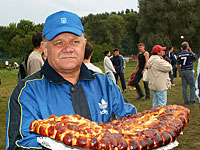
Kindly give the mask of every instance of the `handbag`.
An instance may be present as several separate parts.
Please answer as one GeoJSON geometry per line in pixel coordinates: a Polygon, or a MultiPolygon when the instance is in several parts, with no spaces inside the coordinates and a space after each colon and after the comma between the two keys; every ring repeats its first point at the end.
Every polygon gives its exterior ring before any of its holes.
{"type": "Polygon", "coordinates": [[[149,80],[148,73],[148,69],[145,69],[144,73],[143,74],[143,80],[144,82],[148,82],[149,80]]]}
{"type": "Polygon", "coordinates": [[[133,72],[129,78],[128,81],[127,86],[133,86],[133,83],[136,73],[133,72]]]}

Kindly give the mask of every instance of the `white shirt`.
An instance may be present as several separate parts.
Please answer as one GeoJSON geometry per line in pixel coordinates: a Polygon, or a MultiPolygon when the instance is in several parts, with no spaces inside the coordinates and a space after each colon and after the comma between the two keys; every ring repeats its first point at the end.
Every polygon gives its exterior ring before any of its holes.
{"type": "Polygon", "coordinates": [[[96,73],[103,73],[102,70],[91,63],[84,63],[87,67],[90,71],[91,70],[96,73]]]}
{"type": "Polygon", "coordinates": [[[5,61],[5,65],[8,66],[9,64],[9,62],[7,61],[5,61]]]}
{"type": "Polygon", "coordinates": [[[110,59],[108,56],[105,56],[104,61],[104,65],[105,73],[114,72],[116,72],[110,59]]]}
{"type": "Polygon", "coordinates": [[[17,67],[18,69],[19,65],[17,62],[16,62],[14,62],[15,67],[17,67]]]}
{"type": "Polygon", "coordinates": [[[40,54],[37,52],[33,51],[33,53],[32,51],[28,58],[27,65],[27,74],[29,75],[34,73],[40,70],[44,63],[43,58],[42,60],[41,54],[40,54]]]}

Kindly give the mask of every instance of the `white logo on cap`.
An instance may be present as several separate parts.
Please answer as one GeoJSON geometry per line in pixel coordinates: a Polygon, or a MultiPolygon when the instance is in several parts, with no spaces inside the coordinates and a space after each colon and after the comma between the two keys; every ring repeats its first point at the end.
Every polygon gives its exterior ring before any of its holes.
{"type": "Polygon", "coordinates": [[[67,23],[67,19],[65,18],[61,18],[61,22],[62,24],[66,24],[67,23]]]}

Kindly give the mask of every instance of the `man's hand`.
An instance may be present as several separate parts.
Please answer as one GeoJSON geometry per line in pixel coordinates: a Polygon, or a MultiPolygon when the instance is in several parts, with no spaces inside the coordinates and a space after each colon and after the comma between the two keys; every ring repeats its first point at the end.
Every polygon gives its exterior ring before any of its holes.
{"type": "Polygon", "coordinates": [[[142,74],[143,75],[146,69],[143,69],[142,74]]]}

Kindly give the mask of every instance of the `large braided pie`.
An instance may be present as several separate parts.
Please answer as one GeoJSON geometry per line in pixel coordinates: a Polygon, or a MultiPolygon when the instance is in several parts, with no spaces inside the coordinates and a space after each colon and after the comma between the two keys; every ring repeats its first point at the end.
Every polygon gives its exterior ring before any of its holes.
{"type": "Polygon", "coordinates": [[[129,115],[120,120],[115,120],[109,123],[99,124],[93,121],[84,118],[78,115],[63,115],[59,116],[52,115],[48,118],[43,120],[33,120],[30,126],[30,131],[45,136],[49,137],[70,146],[75,146],[82,147],[90,149],[101,149],[108,150],[106,149],[125,150],[146,150],[155,148],[166,145],[172,142],[177,138],[184,127],[188,123],[189,119],[190,110],[182,106],[176,105],[170,105],[166,106],[161,106],[132,115],[129,115]]]}

